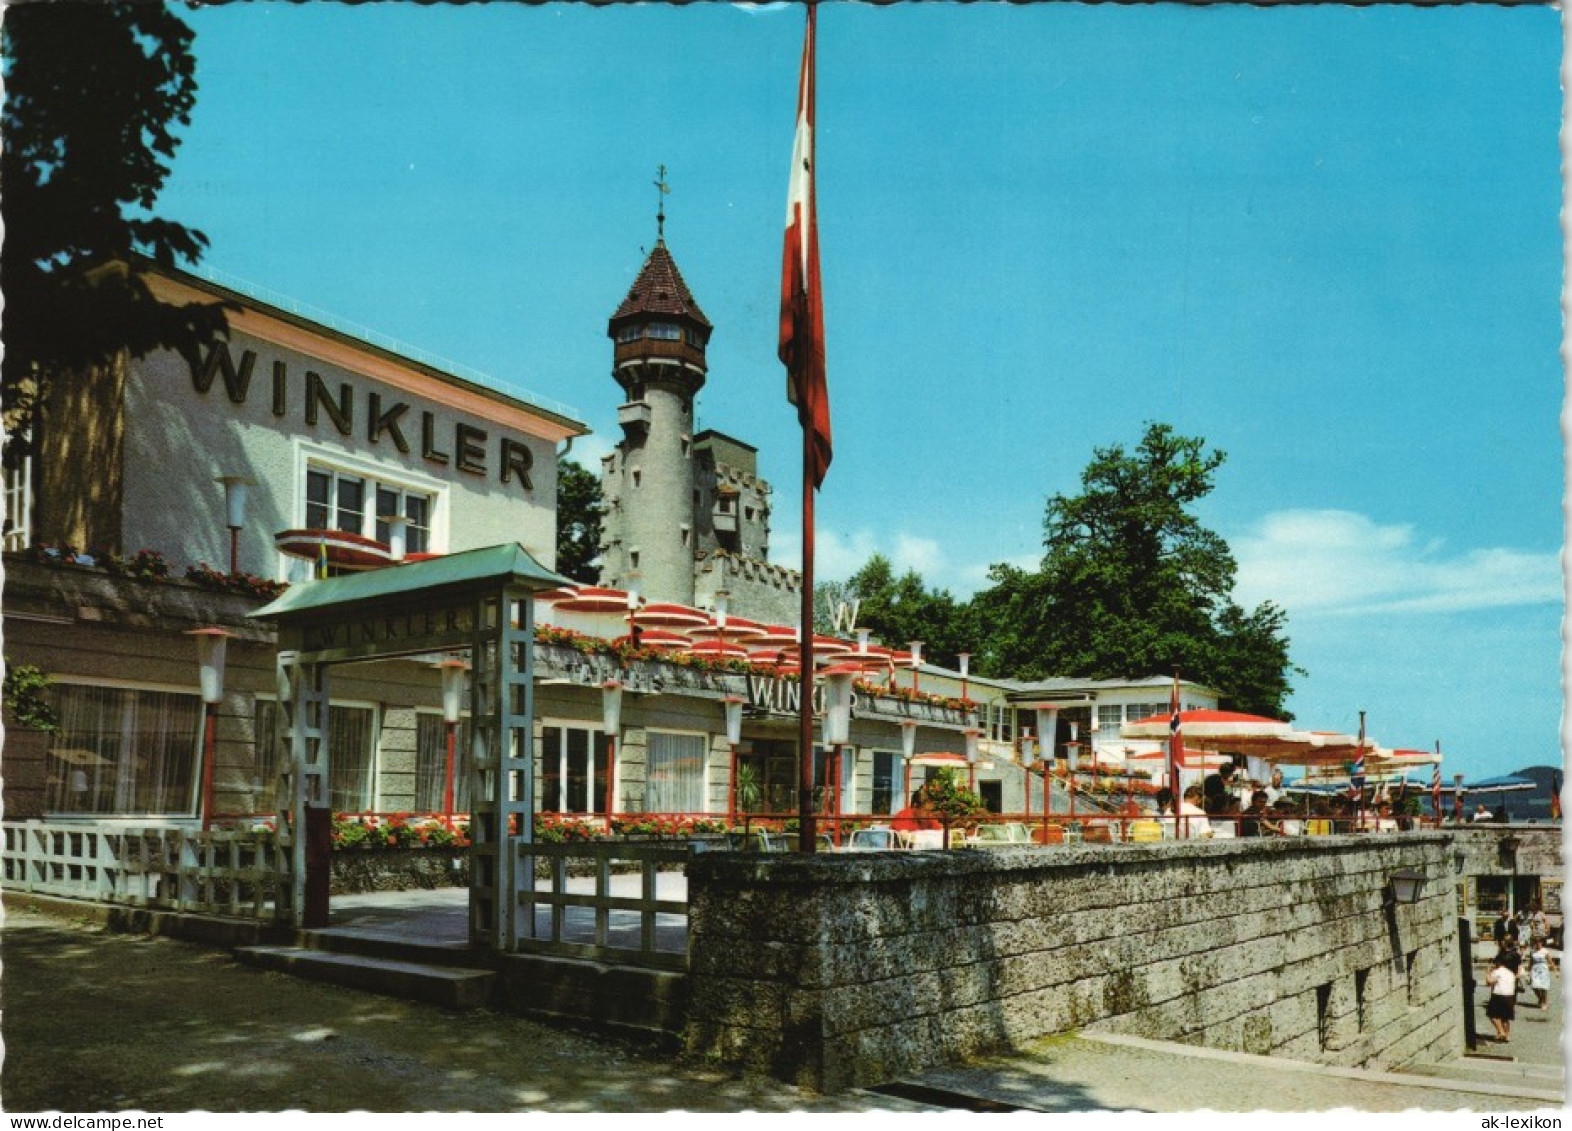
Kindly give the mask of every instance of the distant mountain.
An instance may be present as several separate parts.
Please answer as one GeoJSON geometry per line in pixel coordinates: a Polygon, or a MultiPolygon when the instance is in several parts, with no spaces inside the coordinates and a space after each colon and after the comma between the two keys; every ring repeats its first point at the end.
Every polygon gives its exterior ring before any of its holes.
{"type": "Polygon", "coordinates": [[[1559,767],[1540,765],[1514,771],[1512,775],[1535,781],[1535,790],[1506,793],[1494,796],[1488,803],[1494,810],[1505,804],[1510,820],[1548,820],[1550,816],[1550,797],[1557,777],[1565,777],[1564,773],[1559,767]]]}

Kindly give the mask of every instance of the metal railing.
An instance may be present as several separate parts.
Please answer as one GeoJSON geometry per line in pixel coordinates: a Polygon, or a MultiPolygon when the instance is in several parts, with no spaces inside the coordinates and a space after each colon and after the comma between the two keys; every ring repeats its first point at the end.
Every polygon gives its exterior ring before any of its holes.
{"type": "Polygon", "coordinates": [[[693,849],[679,842],[606,842],[538,843],[517,845],[522,876],[535,878],[519,892],[523,920],[518,943],[519,950],[675,970],[686,970],[688,909],[684,866],[693,849]]]}
{"type": "Polygon", "coordinates": [[[263,920],[275,918],[280,869],[275,838],[267,831],[211,830],[206,832],[175,827],[135,828],[120,824],[50,823],[31,821],[0,824],[0,886],[7,890],[74,898],[130,907],[263,920]]]}

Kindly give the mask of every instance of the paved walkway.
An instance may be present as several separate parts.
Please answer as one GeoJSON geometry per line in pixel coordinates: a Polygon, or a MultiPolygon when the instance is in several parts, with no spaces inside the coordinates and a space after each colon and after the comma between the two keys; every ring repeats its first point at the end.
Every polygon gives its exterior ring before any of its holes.
{"type": "MultiPolygon", "coordinates": [[[[225,952],[164,939],[113,935],[57,916],[10,910],[4,924],[5,1057],[0,1093],[5,1110],[309,1111],[912,1111],[937,1108],[1048,1111],[1468,1111],[1485,1113],[1560,1110],[1562,986],[1558,976],[1551,1011],[1541,1014],[1523,997],[1510,1046],[1481,1042],[1480,1055],[1433,1069],[1435,1077],[1339,1069],[1087,1032],[1040,1041],[1015,1054],[919,1074],[885,1089],[820,1098],[769,1080],[696,1064],[641,1046],[565,1032],[514,1016],[457,1013],[237,966],[225,952]]],[[[335,898],[335,925],[352,930],[399,929],[429,942],[464,938],[465,892],[458,890],[335,898]]],[[[1478,1024],[1489,1033],[1481,997],[1478,1024]]]]}

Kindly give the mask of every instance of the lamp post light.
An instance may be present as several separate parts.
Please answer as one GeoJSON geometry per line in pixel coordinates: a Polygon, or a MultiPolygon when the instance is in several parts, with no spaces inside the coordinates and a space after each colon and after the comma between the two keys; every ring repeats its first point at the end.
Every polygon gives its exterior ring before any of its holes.
{"type": "Polygon", "coordinates": [[[1075,815],[1076,777],[1076,769],[1078,742],[1078,722],[1070,721],[1068,725],[1070,733],[1070,740],[1066,747],[1067,753],[1069,816],[1073,821],[1075,815]]]}
{"type": "Polygon", "coordinates": [[[209,627],[190,631],[185,634],[197,637],[200,691],[204,706],[204,734],[202,780],[202,828],[205,833],[211,828],[214,788],[214,765],[216,740],[216,708],[223,698],[227,643],[233,634],[221,628],[209,627]]]}
{"type": "Polygon", "coordinates": [[[832,749],[831,763],[834,828],[838,842],[840,829],[842,766],[842,747],[850,742],[850,724],[854,694],[853,682],[860,669],[854,665],[846,664],[826,668],[823,673],[825,680],[825,704],[824,743],[832,749]]]}
{"type": "Polygon", "coordinates": [[[224,486],[225,494],[226,524],[230,532],[230,574],[238,573],[238,544],[240,531],[243,527],[249,486],[255,486],[255,481],[247,476],[237,475],[220,475],[214,480],[224,486]]]}
{"type": "Polygon", "coordinates": [[[1023,770],[1023,789],[1024,815],[1029,821],[1030,813],[1030,799],[1031,795],[1030,782],[1031,767],[1035,753],[1035,739],[1030,729],[1026,728],[1022,730],[1020,763],[1023,770]]]}
{"type": "Polygon", "coordinates": [[[980,740],[983,732],[974,728],[969,728],[963,732],[965,747],[965,756],[968,764],[969,790],[976,791],[976,772],[979,755],[980,740]]]}
{"type": "Polygon", "coordinates": [[[451,817],[455,809],[455,757],[457,728],[461,717],[468,665],[465,661],[453,657],[438,664],[441,680],[443,712],[446,734],[446,751],[443,808],[444,815],[451,817]]]}
{"type": "Polygon", "coordinates": [[[958,655],[959,669],[961,680],[961,699],[969,702],[968,691],[968,682],[970,654],[963,652],[958,655]]]}
{"type": "Polygon", "coordinates": [[[729,695],[724,697],[723,702],[726,735],[730,754],[730,775],[728,793],[728,823],[735,823],[737,806],[736,799],[736,788],[738,764],[738,749],[741,739],[744,699],[739,696],[729,695]]]}
{"type": "Polygon", "coordinates": [[[611,828],[614,806],[614,792],[617,743],[620,733],[623,684],[617,679],[608,679],[602,685],[603,730],[606,736],[606,760],[604,805],[608,833],[611,828]]]}
{"type": "Polygon", "coordinates": [[[922,660],[922,654],[923,641],[910,641],[909,647],[912,669],[912,688],[914,693],[918,690],[919,682],[919,670],[922,660]]]}
{"type": "Polygon", "coordinates": [[[1384,902],[1389,906],[1399,903],[1404,904],[1413,904],[1419,901],[1427,878],[1424,872],[1410,869],[1403,869],[1391,873],[1384,897],[1384,902]]]}
{"type": "Polygon", "coordinates": [[[904,808],[908,803],[910,796],[911,763],[915,753],[915,741],[918,724],[912,720],[904,719],[900,721],[903,763],[903,790],[900,800],[900,807],[904,808]]]}

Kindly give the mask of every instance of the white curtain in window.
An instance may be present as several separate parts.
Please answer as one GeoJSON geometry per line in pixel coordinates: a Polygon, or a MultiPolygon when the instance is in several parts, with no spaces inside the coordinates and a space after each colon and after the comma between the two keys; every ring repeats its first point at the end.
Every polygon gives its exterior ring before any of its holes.
{"type": "MultiPolygon", "coordinates": [[[[417,754],[415,808],[420,812],[442,812],[447,779],[447,726],[442,716],[424,712],[417,715],[417,754]]],[[[455,811],[468,813],[469,809],[468,775],[464,753],[469,750],[469,721],[461,720],[457,726],[454,763],[454,781],[455,811]]]]}
{"type": "Polygon", "coordinates": [[[193,814],[202,704],[196,695],[131,689],[62,684],[55,687],[55,703],[62,727],[52,738],[45,807],[58,812],[137,814],[193,814]]]}
{"type": "Polygon", "coordinates": [[[706,811],[704,792],[706,740],[704,736],[652,732],[647,732],[646,811],[661,813],[702,813],[706,811]]]}
{"type": "Polygon", "coordinates": [[[335,812],[364,812],[373,809],[372,778],[375,743],[374,711],[367,707],[347,707],[332,705],[329,711],[329,805],[335,812]]]}

